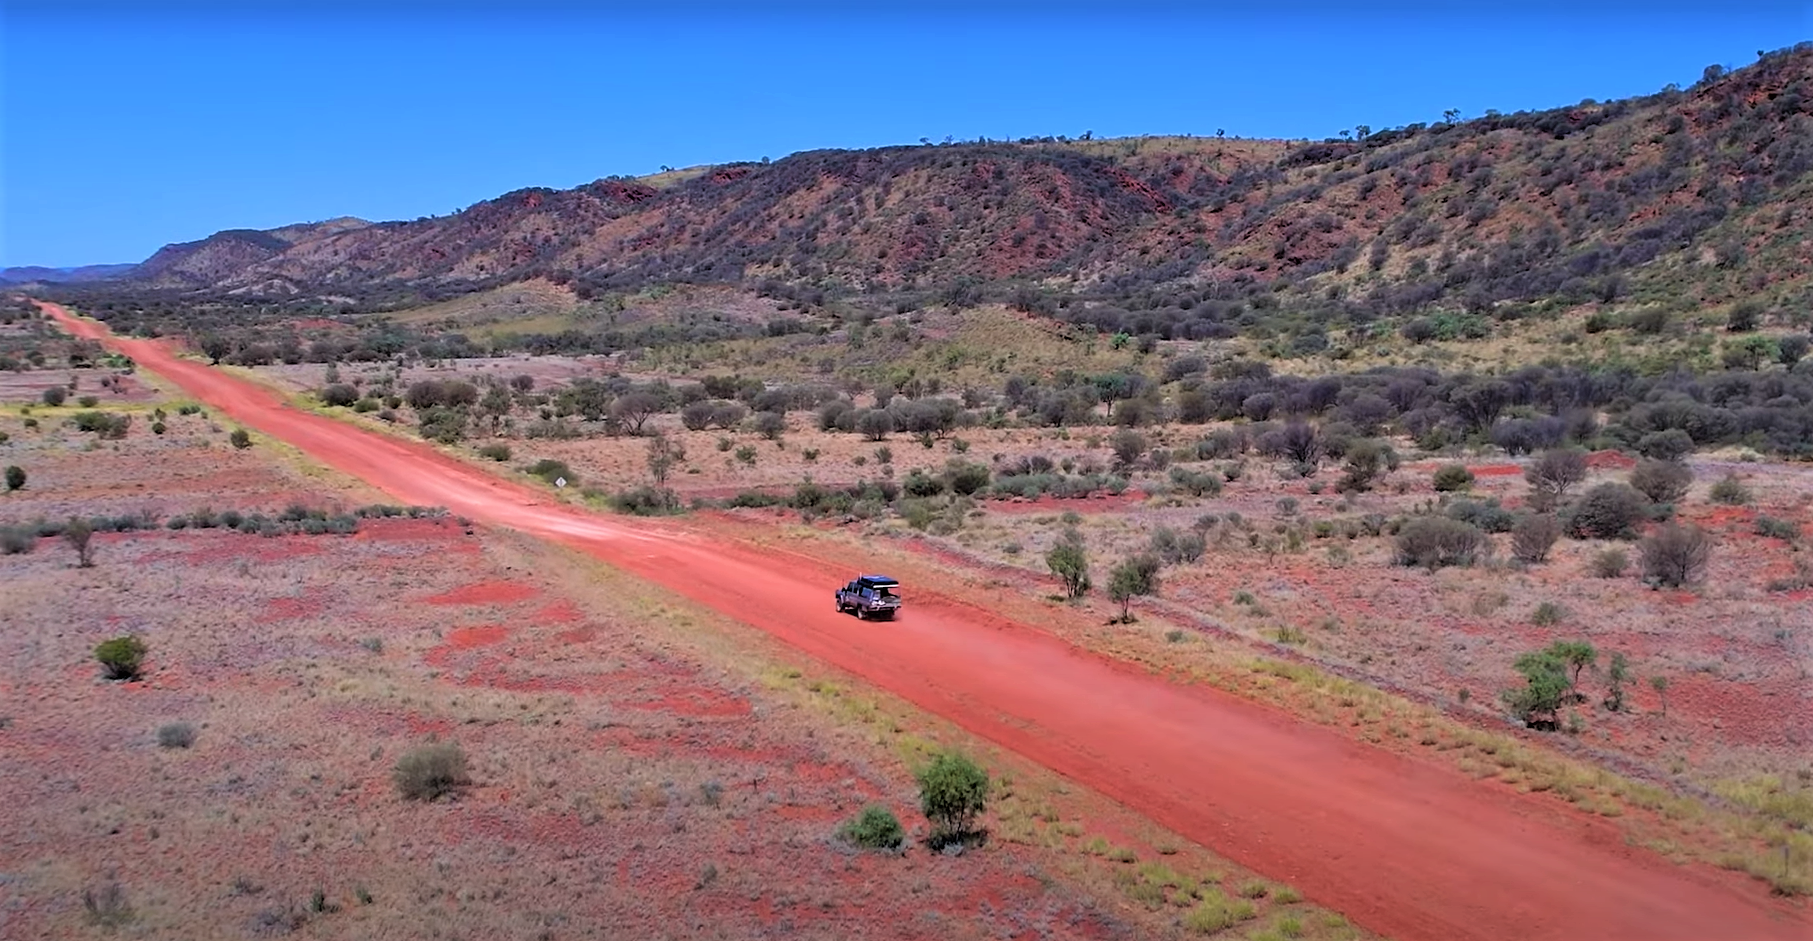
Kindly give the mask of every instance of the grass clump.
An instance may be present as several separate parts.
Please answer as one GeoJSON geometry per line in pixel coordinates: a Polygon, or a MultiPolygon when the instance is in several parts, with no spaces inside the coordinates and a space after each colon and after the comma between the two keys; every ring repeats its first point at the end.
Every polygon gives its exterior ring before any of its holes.
{"type": "Polygon", "coordinates": [[[184,722],[162,724],[158,729],[156,735],[159,746],[165,748],[187,749],[192,746],[197,737],[197,730],[192,724],[184,722]]]}
{"type": "Polygon", "coordinates": [[[414,748],[399,759],[393,770],[393,781],[400,794],[406,799],[430,802],[456,794],[459,788],[470,783],[465,753],[456,743],[435,743],[414,748]]]}
{"type": "Polygon", "coordinates": [[[1218,889],[1206,888],[1200,901],[1183,917],[1184,926],[1191,932],[1207,935],[1217,933],[1256,916],[1256,911],[1251,902],[1239,899],[1230,899],[1218,889]]]}

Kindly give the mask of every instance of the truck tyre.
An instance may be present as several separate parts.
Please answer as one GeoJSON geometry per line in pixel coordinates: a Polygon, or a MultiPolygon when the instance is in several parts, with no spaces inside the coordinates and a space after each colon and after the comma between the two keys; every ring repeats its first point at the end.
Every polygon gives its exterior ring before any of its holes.
{"type": "Polygon", "coordinates": [[[855,610],[856,615],[859,620],[867,620],[866,610],[860,606],[857,606],[855,610]]]}

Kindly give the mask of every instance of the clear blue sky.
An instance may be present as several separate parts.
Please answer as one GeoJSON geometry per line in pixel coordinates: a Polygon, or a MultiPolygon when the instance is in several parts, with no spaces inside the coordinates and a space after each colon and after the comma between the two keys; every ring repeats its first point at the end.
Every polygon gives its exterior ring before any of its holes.
{"type": "Polygon", "coordinates": [[[996,0],[901,2],[610,3],[392,0],[380,3],[193,0],[4,0],[0,265],[116,263],[141,260],[165,243],[199,238],[223,228],[263,227],[349,215],[376,220],[443,214],[524,185],[569,187],[607,175],[785,154],[812,148],[873,146],[945,137],[1182,133],[1321,138],[1361,123],[1380,128],[1436,119],[1450,107],[1469,116],[1649,93],[1671,82],[1689,86],[1708,64],[1748,65],[1758,52],[1813,38],[1813,3],[1780,0],[1445,3],[1428,0],[1195,3],[996,0]]]}

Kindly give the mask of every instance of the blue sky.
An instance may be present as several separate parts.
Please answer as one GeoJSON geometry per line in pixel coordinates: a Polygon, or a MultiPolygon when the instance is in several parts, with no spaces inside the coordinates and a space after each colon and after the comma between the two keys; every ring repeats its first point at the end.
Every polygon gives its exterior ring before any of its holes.
{"type": "Polygon", "coordinates": [[[835,147],[860,147],[954,137],[1169,133],[1321,138],[1361,123],[1380,128],[1436,119],[1449,107],[1469,116],[1649,93],[1671,82],[1689,86],[1707,65],[1746,66],[1758,52],[1813,38],[1813,2],[1553,2],[1466,4],[1427,0],[1206,3],[982,0],[829,4],[820,1],[613,3],[392,0],[381,3],[194,0],[6,0],[0,54],[0,265],[138,262],[162,245],[237,227],[264,228],[349,214],[375,220],[443,214],[524,185],[568,187],[605,176],[835,147]]]}

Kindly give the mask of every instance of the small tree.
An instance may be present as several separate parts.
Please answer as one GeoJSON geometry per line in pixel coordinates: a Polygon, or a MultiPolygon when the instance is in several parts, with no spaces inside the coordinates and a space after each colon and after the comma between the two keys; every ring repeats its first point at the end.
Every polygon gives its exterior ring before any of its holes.
{"type": "Polygon", "coordinates": [[[887,411],[876,409],[868,409],[859,414],[856,420],[856,430],[870,441],[882,441],[894,430],[894,422],[887,411]]]}
{"type": "Polygon", "coordinates": [[[1091,588],[1087,555],[1080,535],[1071,529],[1047,554],[1046,561],[1051,572],[1063,581],[1067,598],[1074,600],[1085,594],[1091,588]]]}
{"type": "Polygon", "coordinates": [[[398,761],[393,770],[393,781],[403,798],[431,802],[456,793],[458,788],[470,783],[465,754],[457,743],[438,743],[421,746],[405,753],[398,761]]]}
{"type": "Polygon", "coordinates": [[[1577,448],[1563,448],[1544,450],[1525,470],[1525,477],[1532,489],[1532,503],[1543,508],[1552,507],[1567,495],[1568,491],[1585,479],[1588,467],[1584,450],[1577,448]]]}
{"type": "Polygon", "coordinates": [[[967,757],[956,753],[945,752],[936,756],[931,763],[916,775],[921,793],[921,809],[933,828],[932,841],[935,846],[962,840],[975,833],[976,821],[985,811],[990,790],[990,781],[987,773],[967,757]]]}
{"type": "Polygon", "coordinates": [[[1113,570],[1109,587],[1109,598],[1121,606],[1119,621],[1123,623],[1131,623],[1133,619],[1129,606],[1134,598],[1150,595],[1158,591],[1160,560],[1150,553],[1139,553],[1123,562],[1113,570]]]}
{"type": "Polygon", "coordinates": [[[8,492],[17,491],[25,486],[27,479],[26,472],[20,467],[16,465],[6,466],[4,473],[5,486],[8,492]]]}
{"type": "Polygon", "coordinates": [[[41,396],[42,400],[46,405],[54,407],[60,406],[67,400],[67,390],[59,385],[44,389],[41,396]]]}
{"type": "Polygon", "coordinates": [[[1666,676],[1656,675],[1650,678],[1650,684],[1657,693],[1663,716],[1667,715],[1666,698],[1666,691],[1671,683],[1666,676]]]}
{"type": "Polygon", "coordinates": [[[1143,435],[1129,428],[1123,428],[1113,435],[1110,442],[1114,455],[1116,468],[1124,471],[1130,469],[1146,451],[1149,445],[1148,439],[1143,435]]]}
{"type": "Polygon", "coordinates": [[[1374,481],[1382,471],[1388,469],[1394,459],[1389,448],[1381,442],[1369,439],[1355,443],[1348,448],[1346,455],[1346,472],[1336,489],[1345,492],[1362,492],[1370,489],[1374,481]]]}
{"type": "Polygon", "coordinates": [[[1551,645],[1548,652],[1566,665],[1570,672],[1569,679],[1569,687],[1574,699],[1579,700],[1584,698],[1578,691],[1579,674],[1586,668],[1595,664],[1598,656],[1596,649],[1587,641],[1558,641],[1551,645]]]}
{"type": "Polygon", "coordinates": [[[230,433],[229,438],[232,447],[242,450],[251,447],[252,442],[249,434],[245,429],[239,428],[230,433]]]}
{"type": "Polygon", "coordinates": [[[71,518],[64,528],[63,535],[65,540],[78,555],[78,567],[83,568],[93,567],[93,527],[87,520],[79,518],[71,518]]]}
{"type": "Polygon", "coordinates": [[[1624,688],[1631,678],[1631,674],[1626,656],[1621,652],[1613,652],[1607,671],[1608,692],[1604,704],[1609,711],[1616,712],[1622,711],[1624,707],[1624,688]]]}
{"type": "Polygon", "coordinates": [[[123,635],[103,642],[96,646],[94,653],[107,679],[124,681],[138,678],[142,671],[142,663],[148,647],[134,635],[123,635]]]}
{"type": "Polygon", "coordinates": [[[1526,680],[1524,687],[1507,690],[1503,693],[1504,702],[1512,713],[1531,727],[1553,729],[1558,726],[1558,713],[1570,690],[1565,662],[1554,655],[1551,649],[1519,655],[1514,667],[1526,680]]]}
{"type": "Polygon", "coordinates": [[[660,432],[656,432],[647,443],[647,463],[656,487],[664,487],[673,468],[685,460],[685,450],[683,444],[660,432]]]}
{"type": "Polygon", "coordinates": [[[1520,517],[1512,527],[1511,546],[1513,557],[1528,564],[1538,564],[1547,561],[1552,548],[1561,534],[1562,526],[1553,514],[1533,514],[1520,517]]]}
{"type": "Polygon", "coordinates": [[[1639,544],[1640,561],[1644,577],[1666,587],[1680,587],[1699,580],[1708,562],[1713,546],[1712,536],[1697,527],[1680,525],[1671,523],[1664,526],[1639,544]]]}

